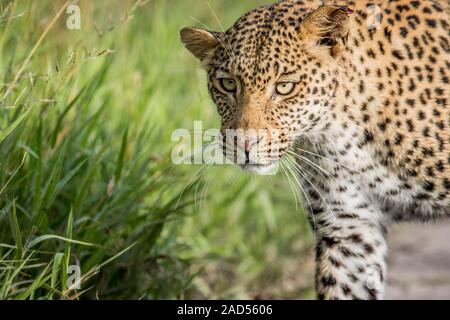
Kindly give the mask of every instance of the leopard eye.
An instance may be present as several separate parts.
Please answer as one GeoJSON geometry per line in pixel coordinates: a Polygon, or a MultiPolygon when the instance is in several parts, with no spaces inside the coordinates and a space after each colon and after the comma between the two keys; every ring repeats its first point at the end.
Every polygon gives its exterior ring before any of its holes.
{"type": "Polygon", "coordinates": [[[280,95],[288,95],[292,93],[295,87],[295,83],[291,82],[281,82],[277,84],[276,85],[276,93],[280,95]]]}
{"type": "Polygon", "coordinates": [[[235,92],[237,87],[236,82],[236,81],[230,78],[221,78],[219,81],[221,86],[223,89],[224,90],[228,92],[235,92]]]}

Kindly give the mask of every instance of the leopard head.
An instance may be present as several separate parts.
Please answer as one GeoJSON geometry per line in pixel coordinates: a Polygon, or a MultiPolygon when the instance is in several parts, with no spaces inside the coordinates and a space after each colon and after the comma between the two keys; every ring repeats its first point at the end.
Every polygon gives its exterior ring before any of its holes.
{"type": "MultiPolygon", "coordinates": [[[[215,32],[193,28],[185,28],[181,30],[181,40],[188,50],[199,59],[207,74],[209,92],[221,117],[221,130],[224,149],[243,150],[244,161],[239,163],[243,169],[256,173],[264,173],[272,169],[302,135],[307,134],[313,135],[325,130],[331,119],[332,100],[336,85],[336,76],[340,56],[345,46],[348,32],[348,8],[327,5],[310,11],[296,6],[294,2],[288,1],[258,8],[244,15],[231,28],[224,32],[215,32]],[[229,132],[238,132],[231,140],[229,132]]],[[[236,152],[231,157],[236,162],[236,152]]]]}

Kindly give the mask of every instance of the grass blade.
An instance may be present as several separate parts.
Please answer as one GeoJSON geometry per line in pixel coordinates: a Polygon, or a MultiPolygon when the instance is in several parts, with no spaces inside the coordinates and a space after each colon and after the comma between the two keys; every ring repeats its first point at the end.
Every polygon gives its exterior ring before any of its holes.
{"type": "Polygon", "coordinates": [[[124,132],[123,136],[122,137],[122,142],[120,151],[118,157],[115,174],[115,181],[118,183],[120,180],[122,173],[125,155],[127,145],[128,137],[128,127],[127,127],[124,132]]]}
{"type": "Polygon", "coordinates": [[[35,246],[41,242],[52,239],[55,239],[63,241],[70,244],[75,244],[87,246],[95,246],[94,244],[87,242],[72,239],[61,236],[51,234],[47,234],[45,235],[39,236],[34,239],[28,243],[27,248],[31,248],[35,246]]]}
{"type": "MultiPolygon", "coordinates": [[[[68,277],[68,270],[70,262],[71,247],[71,243],[70,242],[66,242],[64,253],[64,257],[62,266],[61,275],[61,283],[62,291],[66,290],[67,289],[68,277]]],[[[66,235],[67,239],[71,239],[72,238],[73,230],[73,209],[71,208],[68,219],[66,230],[66,235]]]]}
{"type": "Polygon", "coordinates": [[[16,246],[16,260],[19,261],[22,259],[23,251],[23,246],[19,223],[17,218],[16,211],[15,200],[13,200],[12,207],[10,223],[11,223],[11,227],[13,230],[14,238],[16,246]]]}
{"type": "Polygon", "coordinates": [[[13,132],[26,117],[30,114],[31,108],[29,108],[24,112],[10,125],[5,129],[1,131],[0,132],[0,144],[13,132]]]}
{"type": "MultiPolygon", "coordinates": [[[[63,261],[64,257],[64,253],[58,253],[54,254],[52,269],[51,278],[51,282],[50,284],[51,288],[56,288],[58,281],[60,277],[60,271],[62,268],[63,261]]],[[[53,296],[53,293],[54,292],[50,293],[50,300],[53,296]]]]}

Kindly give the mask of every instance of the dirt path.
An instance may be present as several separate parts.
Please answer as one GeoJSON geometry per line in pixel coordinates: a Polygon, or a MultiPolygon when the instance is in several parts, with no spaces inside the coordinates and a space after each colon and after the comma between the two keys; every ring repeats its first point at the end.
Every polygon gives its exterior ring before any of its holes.
{"type": "Polygon", "coordinates": [[[386,291],[386,299],[450,299],[450,222],[440,222],[435,224],[425,225],[415,224],[413,225],[407,224],[396,226],[390,230],[389,244],[390,252],[388,260],[388,285],[386,291]]]}

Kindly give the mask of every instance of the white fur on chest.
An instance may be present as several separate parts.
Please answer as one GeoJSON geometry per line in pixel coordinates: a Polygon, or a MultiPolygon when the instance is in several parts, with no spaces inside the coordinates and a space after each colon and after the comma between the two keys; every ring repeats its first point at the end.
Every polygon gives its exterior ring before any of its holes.
{"type": "MultiPolygon", "coordinates": [[[[360,134],[357,128],[346,127],[348,128],[337,130],[325,138],[326,143],[321,145],[323,154],[328,160],[321,159],[321,166],[331,173],[335,173],[335,177],[331,183],[331,191],[335,188],[340,188],[351,185],[355,192],[375,205],[388,215],[398,215],[408,216],[416,214],[423,216],[433,216],[433,201],[423,201],[417,202],[414,197],[420,190],[420,186],[410,184],[408,189],[404,187],[405,182],[400,179],[396,173],[380,163],[374,156],[375,152],[367,145],[363,147],[359,146],[359,141],[360,134]]],[[[328,185],[331,181],[328,179],[328,185]]]]}

